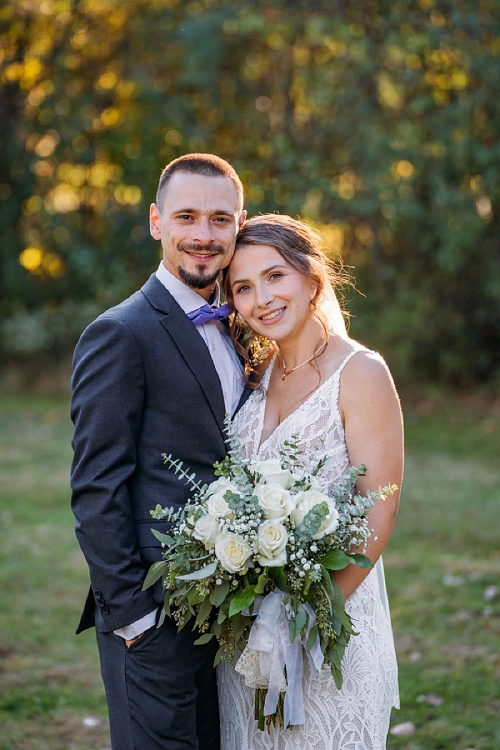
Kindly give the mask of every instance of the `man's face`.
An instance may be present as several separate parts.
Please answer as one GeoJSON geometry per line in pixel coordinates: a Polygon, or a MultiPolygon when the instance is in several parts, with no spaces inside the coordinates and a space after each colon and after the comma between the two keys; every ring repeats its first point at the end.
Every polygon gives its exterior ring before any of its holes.
{"type": "Polygon", "coordinates": [[[152,204],[150,211],[150,231],[153,238],[161,240],[164,266],[176,277],[208,299],[219,271],[228,265],[234,253],[236,235],[245,218],[245,212],[240,211],[236,187],[230,179],[223,176],[211,177],[181,171],[174,173],[167,185],[162,207],[152,204]]]}

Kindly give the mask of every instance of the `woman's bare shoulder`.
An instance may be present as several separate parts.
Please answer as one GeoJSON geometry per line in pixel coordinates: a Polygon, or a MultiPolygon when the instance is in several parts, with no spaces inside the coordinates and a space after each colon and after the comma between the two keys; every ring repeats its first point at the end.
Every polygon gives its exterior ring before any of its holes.
{"type": "Polygon", "coordinates": [[[357,342],[351,340],[353,356],[347,362],[342,373],[342,390],[345,396],[353,395],[357,398],[362,397],[381,397],[385,394],[395,393],[395,386],[389,369],[383,357],[378,353],[368,349],[357,342]]]}

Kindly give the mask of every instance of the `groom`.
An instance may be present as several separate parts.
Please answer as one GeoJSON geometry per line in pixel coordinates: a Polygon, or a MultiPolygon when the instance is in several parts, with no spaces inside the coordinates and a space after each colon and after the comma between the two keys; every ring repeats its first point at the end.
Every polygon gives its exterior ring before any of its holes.
{"type": "Polygon", "coordinates": [[[190,491],[162,464],[162,452],[182,460],[202,483],[213,481],[213,463],[225,457],[224,415],[235,411],[242,395],[242,368],[223,324],[217,319],[218,293],[216,278],[233,256],[236,236],[245,219],[242,184],[233,168],[226,161],[209,154],[189,154],[173,161],[162,171],[155,203],[150,208],[150,232],[162,245],[163,261],[141,290],[99,317],[84,331],[75,351],[72,387],[72,418],[75,424],[74,457],[71,474],[72,506],[76,519],[76,533],[90,570],[91,587],[77,633],[95,624],[103,679],[107,696],[113,750],[219,750],[218,711],[212,645],[193,646],[196,637],[189,626],[178,634],[175,622],[167,617],[159,629],[156,625],[163,600],[160,584],[143,592],[142,586],[150,565],[161,558],[161,548],[150,528],[165,531],[166,521],[152,521],[149,511],[157,505],[182,507],[190,491]]]}

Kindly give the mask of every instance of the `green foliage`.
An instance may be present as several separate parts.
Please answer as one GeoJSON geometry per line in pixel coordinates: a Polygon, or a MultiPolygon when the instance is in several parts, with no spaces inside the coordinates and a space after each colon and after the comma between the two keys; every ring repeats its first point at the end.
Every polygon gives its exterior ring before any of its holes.
{"type": "MultiPolygon", "coordinates": [[[[397,375],[469,385],[480,382],[498,382],[500,339],[500,266],[498,253],[500,92],[499,17],[491,0],[476,3],[420,0],[386,3],[345,1],[232,3],[222,0],[183,3],[174,0],[116,3],[51,0],[40,4],[14,0],[0,11],[0,309],[3,317],[59,307],[70,300],[108,306],[139,287],[158,262],[158,249],[148,235],[147,206],[153,201],[159,172],[167,161],[187,151],[213,151],[233,162],[245,183],[249,213],[278,210],[306,218],[320,228],[334,258],[341,252],[348,266],[354,266],[359,294],[350,301],[353,335],[384,352],[397,375]]],[[[2,330],[2,349],[11,357],[10,346],[2,330]]]]}

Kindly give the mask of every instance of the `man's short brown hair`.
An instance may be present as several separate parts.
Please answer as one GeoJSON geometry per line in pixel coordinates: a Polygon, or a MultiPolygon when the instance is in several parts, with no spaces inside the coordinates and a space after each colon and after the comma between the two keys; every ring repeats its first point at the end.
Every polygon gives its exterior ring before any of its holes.
{"type": "Polygon", "coordinates": [[[238,195],[239,203],[239,210],[243,210],[243,187],[241,181],[233,167],[225,160],[213,154],[198,153],[184,155],[170,162],[163,170],[160,178],[156,196],[156,204],[160,213],[162,209],[167,185],[173,175],[177,172],[182,171],[210,177],[217,177],[221,176],[226,177],[232,181],[235,186],[238,195]]]}

